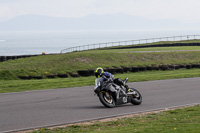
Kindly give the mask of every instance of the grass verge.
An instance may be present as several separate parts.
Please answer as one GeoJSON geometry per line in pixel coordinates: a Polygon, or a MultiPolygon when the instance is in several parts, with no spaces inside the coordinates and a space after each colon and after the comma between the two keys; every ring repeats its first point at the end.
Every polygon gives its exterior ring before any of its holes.
{"type": "MultiPolygon", "coordinates": [[[[85,86],[94,85],[95,76],[91,76],[89,77],[69,78],[62,79],[60,78],[52,79],[32,80],[0,80],[0,93],[18,92],[25,91],[37,90],[52,89],[61,88],[76,87],[85,86]]],[[[118,78],[125,79],[123,78],[129,77],[129,82],[137,82],[144,81],[159,80],[170,79],[183,78],[200,77],[200,69],[178,69],[180,70],[158,71],[150,71],[144,72],[132,73],[116,74],[115,77],[118,78]]]]}
{"type": "Polygon", "coordinates": [[[75,125],[67,126],[64,128],[56,128],[52,129],[42,128],[37,131],[33,131],[32,133],[78,133],[82,132],[93,133],[109,133],[111,132],[120,133],[124,132],[129,133],[199,133],[200,131],[200,105],[197,105],[197,106],[180,109],[172,110],[164,112],[147,114],[148,115],[142,115],[129,118],[124,118],[113,121],[105,122],[98,122],[88,125],[75,125]]]}
{"type": "Polygon", "coordinates": [[[79,70],[86,70],[90,69],[92,70],[97,67],[100,66],[104,68],[118,68],[122,67],[145,66],[153,66],[157,65],[176,64],[194,64],[200,62],[200,52],[194,50],[200,50],[200,46],[195,46],[193,47],[182,47],[160,48],[129,49],[119,50],[96,50],[77,52],[67,54],[51,55],[46,55],[34,57],[20,59],[2,62],[0,64],[0,80],[6,80],[19,79],[18,76],[41,76],[46,77],[47,75],[51,75],[66,74],[70,75],[70,73],[75,73],[79,70]],[[137,53],[134,52],[138,50],[149,51],[178,50],[192,50],[194,51],[165,52],[137,53]]]}

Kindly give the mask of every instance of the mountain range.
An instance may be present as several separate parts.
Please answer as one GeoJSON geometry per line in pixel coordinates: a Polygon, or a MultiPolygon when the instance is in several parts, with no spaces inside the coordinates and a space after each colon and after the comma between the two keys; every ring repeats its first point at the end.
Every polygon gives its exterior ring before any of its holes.
{"type": "Polygon", "coordinates": [[[80,18],[65,18],[57,17],[45,16],[30,14],[16,17],[12,19],[0,22],[0,31],[26,31],[31,30],[38,31],[43,30],[41,31],[50,30],[65,30],[63,31],[70,30],[119,30],[123,29],[128,30],[159,29],[169,29],[180,28],[178,29],[187,28],[196,28],[200,25],[199,23],[193,24],[184,24],[176,20],[170,19],[154,20],[143,17],[137,16],[133,16],[125,14],[118,13],[118,14],[97,15],[95,14],[90,15],[80,18]]]}

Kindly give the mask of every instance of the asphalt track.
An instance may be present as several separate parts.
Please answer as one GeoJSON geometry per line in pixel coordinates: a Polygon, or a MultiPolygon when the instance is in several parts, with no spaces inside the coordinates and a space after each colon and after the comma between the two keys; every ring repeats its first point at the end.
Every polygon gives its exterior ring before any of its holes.
{"type": "Polygon", "coordinates": [[[143,97],[143,103],[137,106],[130,104],[121,105],[114,108],[105,108],[99,101],[97,96],[94,96],[93,90],[93,86],[82,87],[68,88],[59,89],[51,90],[37,91],[14,93],[10,93],[0,94],[0,132],[10,132],[20,130],[42,127],[64,124],[96,119],[135,113],[149,111],[157,110],[161,109],[200,103],[200,78],[186,78],[184,79],[164,80],[143,82],[129,83],[129,86],[136,88],[140,91],[143,97]]]}

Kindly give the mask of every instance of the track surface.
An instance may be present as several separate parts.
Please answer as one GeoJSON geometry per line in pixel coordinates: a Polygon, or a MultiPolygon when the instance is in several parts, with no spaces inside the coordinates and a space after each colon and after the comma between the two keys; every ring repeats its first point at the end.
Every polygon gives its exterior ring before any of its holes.
{"type": "Polygon", "coordinates": [[[56,125],[69,123],[86,120],[95,119],[120,115],[146,111],[155,110],[162,108],[169,108],[173,106],[181,106],[187,104],[200,103],[200,78],[187,78],[185,79],[164,80],[130,83],[129,82],[129,87],[133,87],[139,90],[143,97],[143,102],[141,105],[137,106],[131,104],[127,104],[110,109],[104,107],[99,101],[97,96],[94,96],[93,90],[93,86],[84,87],[80,87],[60,89],[28,92],[0,94],[0,132],[10,132],[16,130],[18,130],[56,125]]]}

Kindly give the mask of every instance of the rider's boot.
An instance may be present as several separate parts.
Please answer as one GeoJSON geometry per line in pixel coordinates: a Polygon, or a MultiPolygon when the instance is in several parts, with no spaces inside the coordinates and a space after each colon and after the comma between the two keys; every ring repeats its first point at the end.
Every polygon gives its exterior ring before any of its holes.
{"type": "Polygon", "coordinates": [[[126,86],[127,79],[123,79],[125,80],[121,80],[121,81],[123,85],[126,89],[126,90],[127,95],[130,90],[128,86],[127,84],[126,86]]]}
{"type": "Polygon", "coordinates": [[[125,85],[127,95],[128,94],[129,95],[133,95],[135,93],[127,86],[129,85],[125,85]]]}
{"type": "Polygon", "coordinates": [[[124,85],[124,86],[126,89],[126,93],[128,93],[129,89],[128,85],[124,85]]]}
{"type": "Polygon", "coordinates": [[[135,93],[130,89],[126,83],[128,79],[129,78],[125,78],[127,79],[121,80],[123,85],[126,89],[126,93],[129,95],[131,95],[135,93]]]}

